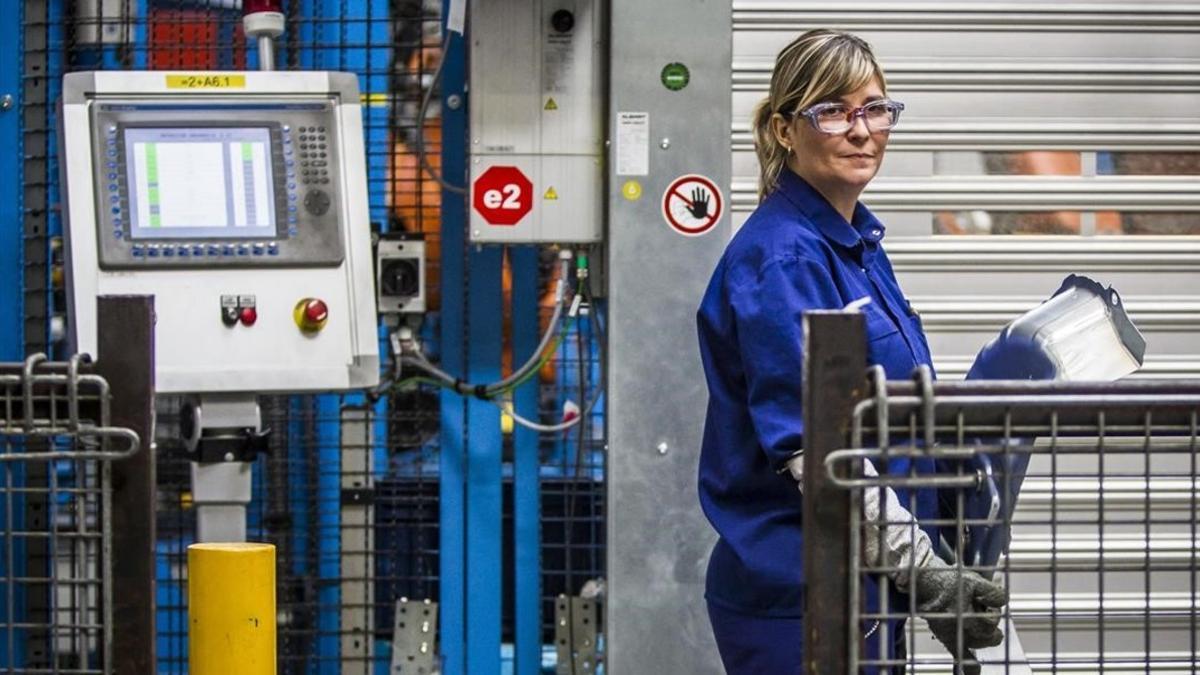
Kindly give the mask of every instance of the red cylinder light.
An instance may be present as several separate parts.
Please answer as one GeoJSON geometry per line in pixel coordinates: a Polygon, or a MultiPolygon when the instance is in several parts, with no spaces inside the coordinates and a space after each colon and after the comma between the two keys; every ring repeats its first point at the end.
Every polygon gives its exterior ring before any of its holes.
{"type": "Polygon", "coordinates": [[[258,13],[267,12],[282,13],[282,0],[243,0],[243,15],[248,15],[258,13]]]}

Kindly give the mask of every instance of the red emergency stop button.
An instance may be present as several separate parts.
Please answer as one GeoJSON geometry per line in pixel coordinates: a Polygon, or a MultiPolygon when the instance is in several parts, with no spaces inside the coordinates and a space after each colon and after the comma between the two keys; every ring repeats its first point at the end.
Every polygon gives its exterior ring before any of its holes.
{"type": "Polygon", "coordinates": [[[324,328],[328,319],[328,308],[325,302],[316,298],[304,298],[297,303],[294,309],[294,319],[300,330],[306,333],[315,333],[324,328]]]}
{"type": "Polygon", "coordinates": [[[257,320],[257,310],[253,307],[242,307],[239,313],[239,317],[242,324],[248,327],[254,325],[257,320]]]}

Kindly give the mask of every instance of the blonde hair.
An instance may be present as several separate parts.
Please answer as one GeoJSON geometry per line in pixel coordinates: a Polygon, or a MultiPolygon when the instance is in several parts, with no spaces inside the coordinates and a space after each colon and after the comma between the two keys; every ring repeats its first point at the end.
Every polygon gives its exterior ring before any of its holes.
{"type": "Polygon", "coordinates": [[[886,95],[886,83],[882,69],[878,64],[869,44],[857,36],[837,30],[818,29],[805,32],[778,53],[772,75],[768,96],[757,105],[753,114],[753,136],[760,167],[759,201],[776,189],[780,175],[786,166],[789,151],[776,137],[771,127],[772,116],[777,112],[787,117],[816,103],[853,92],[876,80],[886,95]]]}

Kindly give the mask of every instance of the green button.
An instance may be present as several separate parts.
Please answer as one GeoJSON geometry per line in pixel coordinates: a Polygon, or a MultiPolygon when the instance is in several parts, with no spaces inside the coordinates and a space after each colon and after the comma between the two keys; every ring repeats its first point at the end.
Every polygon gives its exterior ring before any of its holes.
{"type": "Polygon", "coordinates": [[[690,80],[690,71],[683,63],[669,63],[662,69],[661,76],[662,84],[668,89],[672,91],[677,91],[681,90],[687,86],[690,80]]]}

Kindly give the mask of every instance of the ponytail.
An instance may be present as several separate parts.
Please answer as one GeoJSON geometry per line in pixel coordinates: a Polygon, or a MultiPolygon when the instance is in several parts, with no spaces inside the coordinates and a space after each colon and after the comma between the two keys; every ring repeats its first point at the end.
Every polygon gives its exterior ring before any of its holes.
{"type": "Polygon", "coordinates": [[[771,120],[775,112],[770,97],[766,97],[755,107],[753,117],[753,134],[754,144],[760,167],[759,187],[758,194],[760,202],[777,188],[780,175],[785,168],[789,151],[777,138],[771,127],[771,120]]]}

